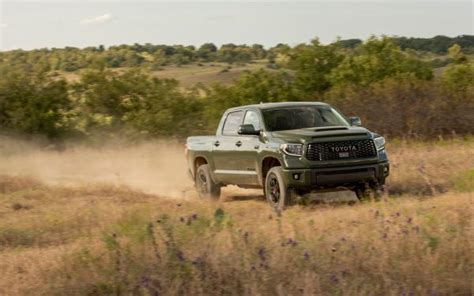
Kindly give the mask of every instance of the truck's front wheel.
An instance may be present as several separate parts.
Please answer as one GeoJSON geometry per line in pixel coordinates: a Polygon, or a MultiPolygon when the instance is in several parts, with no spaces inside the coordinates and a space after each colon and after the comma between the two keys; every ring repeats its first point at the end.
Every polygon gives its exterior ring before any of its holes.
{"type": "Polygon", "coordinates": [[[265,191],[264,189],[265,196],[268,202],[273,209],[277,211],[282,211],[286,207],[292,205],[294,201],[294,195],[292,190],[287,187],[283,174],[282,168],[279,166],[270,169],[267,174],[265,181],[265,191]]]}
{"type": "Polygon", "coordinates": [[[218,200],[220,196],[221,192],[221,186],[215,183],[214,182],[211,177],[209,165],[205,164],[200,166],[199,166],[196,172],[195,177],[195,186],[198,193],[201,198],[216,200],[218,200]]]}

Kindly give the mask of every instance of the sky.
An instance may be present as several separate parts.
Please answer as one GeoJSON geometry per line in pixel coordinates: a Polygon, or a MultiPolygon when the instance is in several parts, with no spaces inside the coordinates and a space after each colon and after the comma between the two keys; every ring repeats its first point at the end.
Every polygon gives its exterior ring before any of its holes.
{"type": "Polygon", "coordinates": [[[385,0],[366,1],[346,0],[327,1],[315,0],[284,2],[276,2],[268,0],[257,2],[215,0],[204,2],[197,0],[177,1],[169,2],[157,0],[140,1],[84,0],[67,0],[52,2],[37,0],[0,0],[0,50],[45,48],[72,46],[77,47],[141,43],[200,45],[209,41],[219,45],[227,43],[244,44],[260,43],[268,47],[281,43],[293,45],[309,41],[317,36],[323,43],[333,42],[338,37],[345,39],[354,38],[365,39],[372,35],[391,35],[413,37],[432,37],[436,35],[456,36],[465,34],[474,35],[474,12],[473,1],[460,2],[445,0],[432,1],[424,0],[401,1],[385,0]]]}

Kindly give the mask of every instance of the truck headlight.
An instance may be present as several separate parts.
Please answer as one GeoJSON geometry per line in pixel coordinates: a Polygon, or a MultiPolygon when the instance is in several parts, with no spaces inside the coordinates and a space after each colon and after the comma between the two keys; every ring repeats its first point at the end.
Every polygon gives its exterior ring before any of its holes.
{"type": "Polygon", "coordinates": [[[378,137],[374,139],[374,143],[376,147],[376,148],[378,151],[384,149],[385,147],[385,138],[383,137],[378,137]]]}
{"type": "Polygon", "coordinates": [[[282,144],[280,147],[283,152],[288,155],[295,156],[302,156],[303,152],[303,145],[301,144],[282,144]]]}

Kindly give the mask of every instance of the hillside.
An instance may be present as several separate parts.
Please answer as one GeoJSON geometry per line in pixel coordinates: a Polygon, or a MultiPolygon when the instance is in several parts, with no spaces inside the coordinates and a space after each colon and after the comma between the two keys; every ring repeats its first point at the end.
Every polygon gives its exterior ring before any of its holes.
{"type": "MultiPolygon", "coordinates": [[[[225,63],[214,63],[210,62],[206,63],[194,63],[180,66],[172,65],[160,67],[160,70],[155,70],[150,72],[153,76],[162,79],[174,79],[179,81],[181,86],[186,88],[190,88],[200,84],[207,86],[217,83],[225,85],[230,85],[243,74],[248,71],[252,72],[261,69],[267,69],[267,65],[268,61],[262,60],[258,60],[250,63],[233,65],[225,63]]],[[[71,82],[79,82],[81,73],[82,71],[72,72],[59,71],[58,73],[68,81],[71,82]]],[[[129,68],[116,68],[113,72],[122,73],[131,69],[129,68]]]]}

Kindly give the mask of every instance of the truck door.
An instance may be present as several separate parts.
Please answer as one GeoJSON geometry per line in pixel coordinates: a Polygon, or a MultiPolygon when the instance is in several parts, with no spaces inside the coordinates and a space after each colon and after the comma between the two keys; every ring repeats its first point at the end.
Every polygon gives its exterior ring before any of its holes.
{"type": "MultiPolygon", "coordinates": [[[[238,141],[241,144],[235,150],[239,156],[238,168],[241,172],[242,177],[240,178],[242,183],[240,184],[249,185],[258,185],[258,154],[261,149],[260,147],[262,143],[258,135],[240,135],[238,141]]],[[[253,110],[246,110],[244,117],[243,124],[249,124],[253,125],[255,130],[261,130],[261,125],[259,116],[257,112],[253,110]]]]}
{"type": "Polygon", "coordinates": [[[242,176],[239,163],[241,160],[238,152],[240,138],[238,134],[238,129],[243,121],[244,112],[241,110],[237,111],[234,111],[227,114],[221,131],[218,131],[218,136],[213,144],[212,157],[214,161],[214,173],[215,181],[227,184],[240,184],[242,176]]]}

